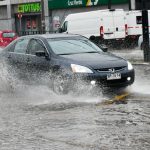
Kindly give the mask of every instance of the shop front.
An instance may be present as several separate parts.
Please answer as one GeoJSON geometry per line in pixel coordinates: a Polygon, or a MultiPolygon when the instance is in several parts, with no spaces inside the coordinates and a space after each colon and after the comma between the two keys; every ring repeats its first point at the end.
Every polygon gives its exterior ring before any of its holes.
{"type": "Polygon", "coordinates": [[[20,34],[20,35],[33,34],[40,33],[42,29],[41,20],[41,4],[39,3],[27,3],[29,4],[25,3],[27,4],[18,4],[15,9],[15,20],[16,32],[20,34]]]}

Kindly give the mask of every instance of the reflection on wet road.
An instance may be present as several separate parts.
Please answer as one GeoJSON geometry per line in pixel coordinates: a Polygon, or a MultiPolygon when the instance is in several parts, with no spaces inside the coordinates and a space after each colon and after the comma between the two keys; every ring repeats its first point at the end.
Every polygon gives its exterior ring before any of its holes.
{"type": "Polygon", "coordinates": [[[136,72],[136,81],[134,85],[128,88],[130,94],[127,98],[128,104],[96,105],[106,99],[107,99],[107,95],[101,95],[93,97],[87,96],[76,97],[71,95],[63,96],[57,96],[46,87],[27,87],[25,86],[17,88],[15,92],[9,93],[1,87],[0,106],[0,150],[66,150],[118,150],[146,150],[150,149],[150,91],[149,93],[150,85],[150,67],[139,66],[135,66],[136,72]]]}

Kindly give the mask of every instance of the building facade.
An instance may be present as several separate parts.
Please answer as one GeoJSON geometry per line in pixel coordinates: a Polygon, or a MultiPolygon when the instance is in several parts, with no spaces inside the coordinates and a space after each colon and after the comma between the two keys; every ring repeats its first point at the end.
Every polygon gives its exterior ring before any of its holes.
{"type": "MultiPolygon", "coordinates": [[[[57,30],[60,25],[64,20],[67,15],[72,13],[85,12],[102,9],[106,9],[110,7],[109,3],[110,1],[108,0],[0,0],[0,30],[4,30],[8,29],[13,30],[19,33],[20,32],[38,32],[44,29],[44,30],[49,31],[53,31],[57,30]]],[[[135,0],[111,0],[111,9],[121,8],[125,10],[133,9],[135,8],[135,0]]]]}
{"type": "MultiPolygon", "coordinates": [[[[136,6],[135,6],[137,10],[142,10],[143,8],[143,3],[142,5],[143,0],[135,0],[136,2],[136,6]]],[[[150,0],[144,0],[145,2],[145,6],[144,7],[149,10],[150,8],[150,0]]]]}
{"type": "MultiPolygon", "coordinates": [[[[41,0],[2,0],[4,1],[0,1],[0,30],[13,30],[19,33],[20,32],[29,32],[31,31],[36,33],[42,30],[42,17],[41,12],[42,14],[41,7],[41,0]]],[[[48,1],[44,0],[45,4],[44,2],[45,5],[46,3],[48,8],[48,1]]],[[[45,17],[44,20],[46,20],[45,18],[48,17],[49,17],[48,15],[44,14],[45,17]]],[[[44,6],[45,8],[47,7],[45,6],[44,6]]],[[[44,12],[46,13],[46,11],[44,12]]]]}

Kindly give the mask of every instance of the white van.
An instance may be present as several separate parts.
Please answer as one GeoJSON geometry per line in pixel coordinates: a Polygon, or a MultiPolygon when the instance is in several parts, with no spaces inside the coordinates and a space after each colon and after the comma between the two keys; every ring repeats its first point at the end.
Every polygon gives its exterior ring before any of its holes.
{"type": "Polygon", "coordinates": [[[62,32],[77,34],[79,34],[89,38],[93,36],[95,37],[99,37],[104,40],[112,40],[125,39],[125,38],[127,35],[127,23],[125,13],[123,9],[117,9],[111,10],[107,9],[105,10],[100,10],[87,12],[72,14],[68,15],[65,20],[62,26],[61,31],[62,32]]]}
{"type": "Polygon", "coordinates": [[[142,33],[142,14],[140,10],[134,10],[126,12],[126,15],[128,27],[128,36],[135,36],[143,34],[142,33]]]}
{"type": "MultiPolygon", "coordinates": [[[[142,35],[139,37],[139,39],[138,39],[138,46],[142,50],[145,48],[143,47],[143,32],[142,35]]],[[[149,27],[149,35],[150,35],[150,10],[148,10],[148,23],[149,23],[148,27],[149,27]]],[[[150,39],[150,36],[149,36],[149,39],[150,39]]],[[[142,25],[141,25],[142,26],[142,25]]],[[[142,27],[141,27],[142,28],[142,27]]]]}
{"type": "MultiPolygon", "coordinates": [[[[128,36],[126,38],[126,43],[130,44],[131,46],[131,44],[136,46],[139,38],[141,34],[142,35],[143,34],[142,31],[142,11],[140,10],[133,10],[131,11],[127,11],[126,14],[127,21],[128,27],[128,36]]],[[[148,9],[148,16],[150,17],[150,12],[148,9]]],[[[150,19],[149,20],[149,27],[150,25],[150,19]]],[[[150,30],[149,31],[150,33],[150,30]]]]}

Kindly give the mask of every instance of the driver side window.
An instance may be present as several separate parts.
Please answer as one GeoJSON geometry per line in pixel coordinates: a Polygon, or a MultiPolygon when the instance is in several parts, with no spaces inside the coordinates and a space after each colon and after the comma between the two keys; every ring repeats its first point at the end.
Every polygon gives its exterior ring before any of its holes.
{"type": "Polygon", "coordinates": [[[31,39],[30,43],[29,44],[29,54],[34,55],[36,55],[36,52],[41,51],[45,52],[46,48],[45,47],[41,41],[37,39],[31,39]]]}

